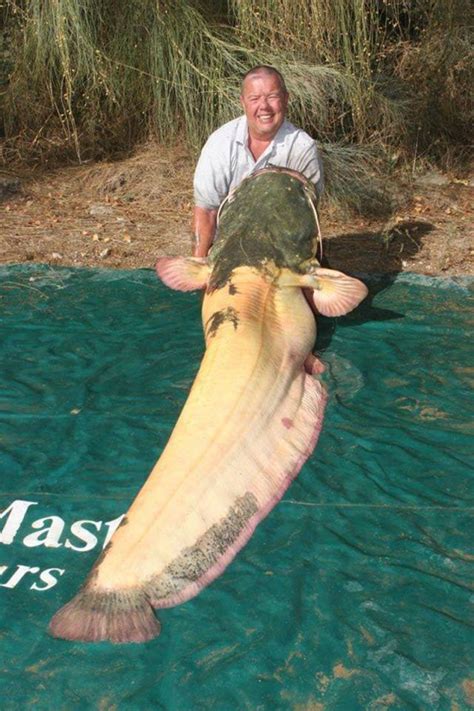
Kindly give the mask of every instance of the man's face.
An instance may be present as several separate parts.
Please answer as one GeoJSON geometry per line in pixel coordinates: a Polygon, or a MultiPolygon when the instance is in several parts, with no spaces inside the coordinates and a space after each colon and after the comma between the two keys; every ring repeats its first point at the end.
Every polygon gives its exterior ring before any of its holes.
{"type": "Polygon", "coordinates": [[[241,101],[247,119],[250,136],[261,140],[272,140],[284,121],[288,102],[288,94],[281,88],[277,77],[273,75],[260,74],[246,79],[242,90],[241,101]]]}

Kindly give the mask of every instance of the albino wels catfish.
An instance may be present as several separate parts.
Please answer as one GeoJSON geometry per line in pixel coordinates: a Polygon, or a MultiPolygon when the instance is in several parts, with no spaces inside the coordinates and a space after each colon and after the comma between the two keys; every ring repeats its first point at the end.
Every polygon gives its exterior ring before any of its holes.
{"type": "Polygon", "coordinates": [[[161,258],[157,265],[158,274],[167,286],[181,290],[205,289],[202,311],[206,350],[191,391],[167,445],[119,527],[78,593],[51,619],[50,630],[55,637],[82,641],[143,642],[158,635],[161,628],[153,609],[177,605],[191,599],[221,573],[248,540],[257,525],[277,503],[314,448],[322,425],[326,395],[317,375],[323,368],[312,352],[316,335],[315,317],[303,291],[309,292],[316,311],[329,317],[348,313],[367,295],[367,289],[359,280],[320,266],[314,257],[317,246],[317,222],[314,187],[301,175],[284,169],[267,168],[246,178],[225,203],[220,213],[219,237],[208,258],[161,258]]]}

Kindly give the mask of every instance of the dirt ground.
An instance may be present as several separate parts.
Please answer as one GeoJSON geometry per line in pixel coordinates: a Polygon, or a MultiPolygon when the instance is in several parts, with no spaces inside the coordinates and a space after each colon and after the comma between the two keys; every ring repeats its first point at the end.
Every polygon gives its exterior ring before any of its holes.
{"type": "MultiPolygon", "coordinates": [[[[135,156],[117,162],[89,164],[50,171],[15,172],[20,181],[11,183],[12,172],[0,171],[0,180],[4,186],[0,200],[0,264],[33,262],[53,265],[110,268],[130,268],[153,267],[157,256],[190,254],[191,245],[192,179],[193,162],[186,152],[151,144],[138,151],[135,156]]],[[[404,197],[398,209],[387,219],[371,219],[341,214],[322,204],[320,214],[326,260],[330,266],[351,273],[412,271],[429,275],[474,275],[473,204],[474,180],[429,172],[404,187],[404,197]]]]}

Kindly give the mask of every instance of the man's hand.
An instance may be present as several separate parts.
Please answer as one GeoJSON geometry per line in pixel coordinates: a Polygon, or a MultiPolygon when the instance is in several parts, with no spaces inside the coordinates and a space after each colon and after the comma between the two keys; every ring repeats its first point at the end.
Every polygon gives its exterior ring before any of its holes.
{"type": "Polygon", "coordinates": [[[195,206],[193,217],[193,233],[195,237],[195,241],[193,249],[193,256],[198,257],[206,257],[215,236],[217,220],[217,209],[209,209],[195,206]]]}

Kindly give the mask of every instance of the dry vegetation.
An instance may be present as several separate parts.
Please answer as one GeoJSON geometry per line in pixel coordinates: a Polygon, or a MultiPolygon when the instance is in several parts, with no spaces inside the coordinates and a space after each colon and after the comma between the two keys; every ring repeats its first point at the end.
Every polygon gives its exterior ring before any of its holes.
{"type": "Polygon", "coordinates": [[[190,240],[191,178],[197,151],[211,130],[238,113],[239,76],[255,63],[273,63],[285,73],[291,96],[290,119],[314,135],[321,149],[326,175],[325,201],[321,213],[329,261],[350,271],[395,271],[406,268],[427,273],[471,273],[472,174],[470,168],[473,118],[472,85],[472,6],[469,0],[218,0],[203,3],[199,0],[83,0],[6,0],[0,4],[0,19],[7,30],[0,46],[0,152],[6,171],[22,177],[22,191],[1,201],[0,258],[3,263],[25,261],[112,267],[152,266],[158,253],[188,253],[190,240]]]}
{"type": "MultiPolygon", "coordinates": [[[[185,149],[166,149],[158,144],[148,144],[126,160],[66,168],[25,176],[21,192],[3,201],[0,231],[0,263],[40,262],[55,265],[125,268],[153,267],[158,255],[189,254],[191,241],[190,220],[192,204],[192,181],[193,159],[185,149]]],[[[338,209],[327,200],[320,206],[326,256],[331,266],[351,272],[382,272],[413,271],[429,274],[474,274],[473,205],[473,188],[466,179],[444,178],[434,171],[405,187],[405,193],[400,195],[398,207],[389,218],[367,218],[338,209]]]]}

